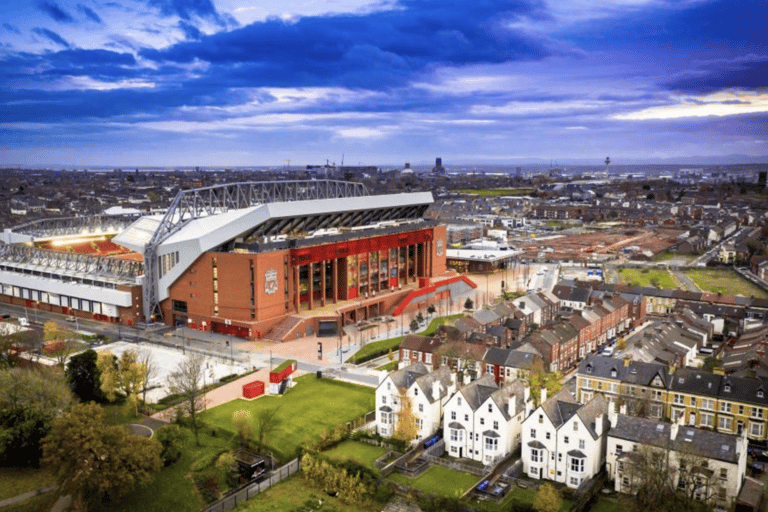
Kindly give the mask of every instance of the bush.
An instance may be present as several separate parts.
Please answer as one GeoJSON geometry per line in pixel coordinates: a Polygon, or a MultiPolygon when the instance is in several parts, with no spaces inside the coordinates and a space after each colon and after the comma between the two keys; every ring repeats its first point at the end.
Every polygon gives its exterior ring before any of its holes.
{"type": "Polygon", "coordinates": [[[183,445],[185,437],[185,432],[178,425],[170,424],[162,427],[155,432],[155,437],[162,446],[161,456],[165,466],[167,466],[177,461],[181,458],[183,445]]]}

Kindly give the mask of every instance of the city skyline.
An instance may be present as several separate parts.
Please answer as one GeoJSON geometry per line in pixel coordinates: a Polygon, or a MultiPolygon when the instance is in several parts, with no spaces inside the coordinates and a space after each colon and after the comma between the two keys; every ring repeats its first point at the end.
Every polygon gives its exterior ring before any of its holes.
{"type": "Polygon", "coordinates": [[[564,2],[453,2],[449,6],[414,0],[375,2],[360,0],[243,3],[232,0],[132,0],[118,3],[89,0],[43,0],[23,6],[5,5],[0,30],[0,134],[0,165],[279,165],[288,161],[314,163],[344,159],[349,164],[398,161],[427,162],[440,155],[444,162],[513,163],[547,160],[600,162],[608,154],[615,162],[767,155],[768,139],[768,42],[762,24],[768,15],[765,2],[623,0],[610,6],[591,0],[564,2]]]}

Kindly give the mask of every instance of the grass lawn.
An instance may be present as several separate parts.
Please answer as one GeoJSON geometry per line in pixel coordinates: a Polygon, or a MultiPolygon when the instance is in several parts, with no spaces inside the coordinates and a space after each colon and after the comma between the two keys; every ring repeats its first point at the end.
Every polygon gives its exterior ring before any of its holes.
{"type": "Polygon", "coordinates": [[[698,256],[695,255],[681,254],[666,252],[657,254],[653,257],[653,261],[657,261],[658,262],[662,261],[679,260],[684,260],[688,262],[695,260],[698,256]]]}
{"type": "Polygon", "coordinates": [[[324,452],[323,455],[335,460],[342,461],[351,460],[356,461],[375,471],[378,471],[374,464],[375,460],[386,454],[388,450],[384,448],[357,441],[348,440],[341,443],[335,447],[324,452]]]}
{"type": "MultiPolygon", "coordinates": [[[[405,337],[403,336],[396,337],[367,344],[347,360],[353,363],[370,355],[376,353],[386,354],[391,349],[396,350],[405,337]]],[[[455,320],[464,316],[463,314],[457,314],[448,316],[436,318],[431,321],[425,330],[417,333],[424,336],[432,336],[437,331],[438,327],[450,321],[455,320]]]]}
{"type": "Polygon", "coordinates": [[[591,508],[590,512],[619,512],[623,509],[618,502],[609,499],[604,497],[600,497],[593,507],[591,508]]]}
{"type": "Polygon", "coordinates": [[[0,468],[0,495],[0,501],[9,498],[40,488],[49,486],[55,484],[55,480],[53,476],[47,469],[21,468],[0,468]]]}
{"type": "Polygon", "coordinates": [[[102,405],[105,415],[106,422],[111,425],[120,424],[131,424],[144,418],[143,416],[134,414],[134,412],[127,404],[127,402],[120,403],[104,404],[102,405]]]}
{"type": "Polygon", "coordinates": [[[411,479],[403,475],[396,473],[391,474],[388,478],[393,481],[400,484],[412,487],[440,496],[458,498],[465,492],[479,481],[479,477],[440,466],[433,466],[424,473],[415,479],[411,479]]]}
{"type": "Polygon", "coordinates": [[[249,410],[254,419],[265,409],[277,408],[278,425],[275,431],[265,442],[282,464],[297,456],[300,447],[305,440],[316,438],[325,430],[353,420],[372,410],[374,406],[374,389],[367,387],[325,379],[318,379],[312,374],[295,379],[295,386],[286,392],[284,396],[265,396],[253,401],[237,399],[208,410],[201,415],[206,421],[220,429],[234,435],[235,429],[232,421],[234,412],[240,410],[249,410]]]}
{"type": "Polygon", "coordinates": [[[748,297],[753,295],[757,298],[763,299],[768,298],[768,293],[742,277],[734,271],[730,269],[690,269],[684,271],[684,274],[695,283],[698,287],[704,291],[729,295],[740,295],[748,297]]]}
{"type": "Polygon", "coordinates": [[[380,366],[376,367],[376,370],[390,372],[396,370],[398,366],[398,361],[392,361],[387,363],[380,366]]]}
{"type": "Polygon", "coordinates": [[[260,493],[254,498],[234,509],[238,512],[307,512],[311,511],[360,512],[378,512],[383,508],[381,503],[368,502],[362,504],[348,505],[344,504],[334,497],[330,497],[321,491],[311,487],[297,474],[285,479],[269,489],[260,493]]]}
{"type": "MultiPolygon", "coordinates": [[[[507,495],[502,503],[496,503],[491,501],[479,500],[475,499],[470,502],[471,505],[487,512],[503,512],[520,508],[527,510],[531,508],[536,498],[536,492],[529,489],[525,489],[515,486],[507,495]]],[[[565,512],[569,510],[573,504],[570,500],[563,500],[559,510],[565,512]]],[[[602,511],[605,512],[614,512],[612,511],[602,511]]]]}
{"type": "Polygon", "coordinates": [[[619,268],[619,274],[624,283],[637,286],[649,287],[653,286],[652,281],[657,279],[659,288],[666,289],[676,289],[679,287],[667,269],[650,269],[628,268],[619,268]]]}
{"type": "Polygon", "coordinates": [[[31,498],[23,502],[5,507],[1,509],[4,512],[34,512],[47,511],[51,510],[56,501],[58,496],[55,492],[52,492],[31,498]]]}

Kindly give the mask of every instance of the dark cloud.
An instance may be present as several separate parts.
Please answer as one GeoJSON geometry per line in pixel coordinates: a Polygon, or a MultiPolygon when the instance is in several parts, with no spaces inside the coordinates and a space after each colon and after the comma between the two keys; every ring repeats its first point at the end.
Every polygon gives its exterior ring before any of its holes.
{"type": "Polygon", "coordinates": [[[99,15],[89,7],[82,4],[78,4],[77,7],[79,11],[89,19],[102,25],[103,21],[99,15]]]}
{"type": "Polygon", "coordinates": [[[190,23],[182,20],[178,24],[179,28],[183,31],[187,40],[199,40],[204,35],[197,27],[190,23]]]}
{"type": "Polygon", "coordinates": [[[224,23],[211,0],[148,0],[148,5],[157,8],[163,16],[178,16],[183,20],[188,21],[195,16],[214,20],[221,24],[224,23]]]}
{"type": "Polygon", "coordinates": [[[698,93],[709,93],[729,88],[758,89],[768,87],[768,55],[748,55],[729,60],[720,60],[701,63],[696,69],[683,72],[671,79],[660,84],[670,90],[698,93]]]}
{"type": "Polygon", "coordinates": [[[216,68],[216,75],[243,85],[345,85],[355,87],[385,88],[396,85],[433,65],[463,65],[479,63],[498,63],[510,61],[543,58],[550,53],[543,41],[506,28],[506,23],[519,17],[537,15],[539,7],[528,2],[512,1],[499,2],[463,0],[444,5],[429,1],[411,0],[400,4],[401,9],[357,15],[343,15],[301,18],[293,24],[276,19],[255,23],[239,29],[203,37],[199,42],[183,42],[163,50],[148,49],[141,52],[144,57],[157,61],[190,62],[198,59],[209,62],[216,68]]]}
{"type": "Polygon", "coordinates": [[[33,32],[39,35],[44,37],[53,42],[69,49],[70,45],[65,39],[55,32],[45,28],[34,28],[33,32]]]}
{"type": "Polygon", "coordinates": [[[8,23],[3,23],[2,26],[6,31],[19,35],[21,33],[19,29],[15,26],[8,23]]]}
{"type": "Polygon", "coordinates": [[[56,21],[62,23],[74,23],[75,19],[67,12],[54,2],[50,0],[45,0],[38,2],[37,7],[56,21]]]}

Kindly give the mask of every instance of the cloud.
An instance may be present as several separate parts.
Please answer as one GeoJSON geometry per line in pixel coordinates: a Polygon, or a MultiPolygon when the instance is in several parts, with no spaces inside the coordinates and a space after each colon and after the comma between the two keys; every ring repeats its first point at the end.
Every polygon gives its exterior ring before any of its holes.
{"type": "Polygon", "coordinates": [[[15,26],[11,24],[7,23],[3,23],[2,26],[6,31],[19,35],[21,34],[20,30],[15,26]]]}
{"type": "Polygon", "coordinates": [[[82,4],[78,4],[77,7],[79,11],[89,19],[94,22],[101,24],[104,22],[99,15],[94,11],[90,8],[82,4]]]}
{"type": "Polygon", "coordinates": [[[178,25],[179,27],[184,33],[187,40],[199,40],[204,35],[197,27],[190,23],[185,21],[181,20],[178,25]]]}
{"type": "Polygon", "coordinates": [[[685,70],[672,79],[661,83],[661,86],[675,91],[701,93],[703,94],[734,87],[753,89],[764,88],[768,87],[768,55],[749,54],[726,60],[722,59],[701,62],[693,69],[685,70]]]}
{"type": "Polygon", "coordinates": [[[70,45],[65,39],[55,32],[45,28],[34,28],[33,32],[48,39],[48,40],[69,49],[70,45]]]}
{"type": "Polygon", "coordinates": [[[148,5],[157,8],[164,17],[177,16],[183,20],[188,21],[195,17],[205,18],[213,20],[223,25],[224,21],[216,9],[211,0],[148,0],[148,5]]]}
{"type": "Polygon", "coordinates": [[[764,113],[768,112],[768,92],[721,92],[697,98],[680,97],[675,99],[676,103],[664,106],[651,107],[641,110],[613,116],[614,119],[623,120],[650,120],[655,119],[659,120],[692,117],[723,117],[736,115],[764,113]]]}
{"type": "Polygon", "coordinates": [[[162,50],[147,49],[140,52],[143,57],[160,62],[188,62],[199,59],[216,66],[217,79],[230,81],[230,85],[248,85],[307,86],[336,85],[382,89],[405,83],[416,74],[438,64],[459,66],[477,63],[497,63],[542,58],[552,53],[541,40],[532,35],[508,29],[505,22],[518,16],[535,12],[539,7],[533,3],[507,1],[503,2],[462,0],[445,5],[423,0],[409,0],[399,4],[400,9],[352,15],[339,15],[301,18],[293,22],[271,19],[234,30],[205,36],[198,42],[182,42],[162,50]]]}
{"type": "Polygon", "coordinates": [[[38,9],[49,15],[51,18],[60,23],[74,23],[75,19],[67,12],[62,9],[59,5],[50,0],[42,0],[37,5],[38,9]]]}

